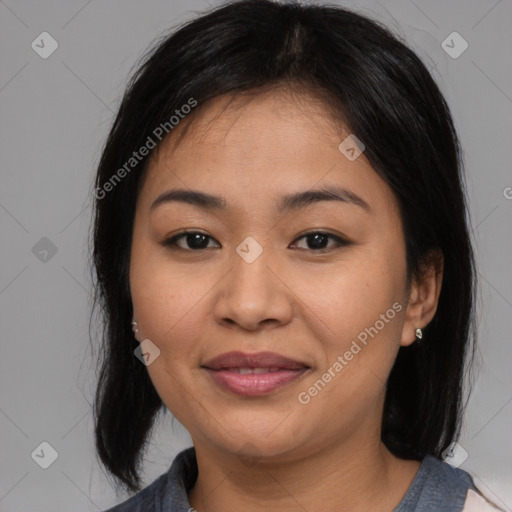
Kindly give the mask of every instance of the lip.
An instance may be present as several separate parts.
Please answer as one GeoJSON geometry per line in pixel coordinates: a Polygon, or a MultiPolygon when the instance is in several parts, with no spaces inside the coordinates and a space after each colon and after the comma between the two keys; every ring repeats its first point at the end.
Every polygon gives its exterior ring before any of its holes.
{"type": "Polygon", "coordinates": [[[202,366],[219,386],[238,395],[251,396],[261,396],[272,392],[299,378],[310,368],[306,363],[294,360],[273,352],[263,352],[251,354],[240,352],[228,352],[205,362],[202,366]],[[263,373],[239,373],[239,368],[250,369],[269,369],[263,373]]]}

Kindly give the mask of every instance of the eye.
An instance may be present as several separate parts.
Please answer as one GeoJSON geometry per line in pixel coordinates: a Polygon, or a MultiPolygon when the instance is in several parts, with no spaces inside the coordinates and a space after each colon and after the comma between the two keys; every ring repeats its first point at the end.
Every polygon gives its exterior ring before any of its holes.
{"type": "Polygon", "coordinates": [[[351,243],[345,240],[338,236],[329,233],[317,231],[313,232],[307,233],[296,239],[296,240],[306,239],[306,244],[310,246],[300,249],[312,250],[315,252],[325,252],[335,248],[345,246],[351,243]],[[334,240],[336,245],[327,246],[329,239],[334,240]]]}
{"type": "Polygon", "coordinates": [[[189,250],[200,250],[208,248],[208,240],[214,240],[213,238],[203,233],[199,232],[186,231],[164,241],[163,245],[172,249],[176,248],[180,249],[189,250]],[[176,243],[184,239],[185,247],[176,243]]]}

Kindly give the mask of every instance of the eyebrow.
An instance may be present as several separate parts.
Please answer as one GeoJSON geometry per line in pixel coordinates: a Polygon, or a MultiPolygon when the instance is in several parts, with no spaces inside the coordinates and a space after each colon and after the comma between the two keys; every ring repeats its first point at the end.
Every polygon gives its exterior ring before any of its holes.
{"type": "MultiPolygon", "coordinates": [[[[358,195],[347,189],[337,186],[331,185],[316,189],[302,192],[287,194],[281,197],[278,202],[276,208],[277,213],[281,214],[286,211],[297,210],[322,201],[337,201],[358,206],[365,210],[368,213],[373,213],[373,210],[369,204],[358,195]]],[[[176,188],[167,191],[158,196],[152,204],[150,208],[150,213],[158,207],[164,204],[172,202],[181,202],[197,206],[206,210],[216,210],[218,211],[226,209],[226,199],[222,196],[216,196],[200,191],[188,189],[176,188]]]]}

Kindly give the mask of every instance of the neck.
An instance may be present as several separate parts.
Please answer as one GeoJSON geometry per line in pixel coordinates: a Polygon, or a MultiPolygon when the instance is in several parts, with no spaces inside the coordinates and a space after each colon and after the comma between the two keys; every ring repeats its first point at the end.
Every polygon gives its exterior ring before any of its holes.
{"type": "Polygon", "coordinates": [[[306,510],[310,512],[332,510],[347,512],[360,512],[370,510],[393,510],[406,493],[420,465],[419,461],[406,461],[393,456],[381,442],[370,443],[366,440],[356,443],[350,440],[314,452],[306,456],[276,460],[258,459],[242,463],[236,454],[223,452],[195,443],[199,474],[195,486],[189,493],[190,504],[198,512],[224,512],[228,510],[243,510],[247,512],[255,512],[278,509],[283,512],[306,510]]]}

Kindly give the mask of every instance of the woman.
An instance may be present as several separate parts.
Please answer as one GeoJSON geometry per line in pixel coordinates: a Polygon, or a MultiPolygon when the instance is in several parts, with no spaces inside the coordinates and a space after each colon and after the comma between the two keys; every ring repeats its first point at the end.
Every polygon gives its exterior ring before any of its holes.
{"type": "Polygon", "coordinates": [[[424,65],[413,52],[377,23],[343,8],[250,0],[230,3],[196,19],[157,45],[130,82],[102,155],[95,186],[94,258],[98,298],[105,316],[104,356],[96,397],[96,445],[100,459],[121,486],[138,493],[110,511],[344,510],[413,511],[492,510],[467,473],[444,462],[460,431],[465,355],[473,352],[475,271],[467,218],[459,144],[448,106],[424,65]],[[168,472],[140,492],[139,463],[158,412],[168,410],[188,429],[195,446],[178,454],[168,472]]]}

